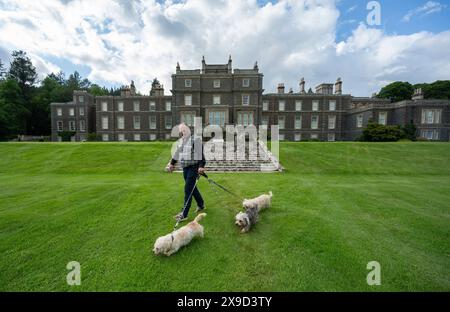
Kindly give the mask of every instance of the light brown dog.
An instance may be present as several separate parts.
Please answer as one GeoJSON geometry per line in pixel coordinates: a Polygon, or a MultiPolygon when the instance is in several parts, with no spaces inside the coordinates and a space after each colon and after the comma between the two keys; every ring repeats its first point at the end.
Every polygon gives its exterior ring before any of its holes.
{"type": "Polygon", "coordinates": [[[204,230],[203,226],[198,223],[207,213],[201,213],[191,222],[177,230],[171,233],[161,237],[157,239],[154,245],[153,251],[156,255],[163,254],[169,256],[178,251],[181,247],[186,245],[190,243],[193,238],[198,236],[203,238],[204,234],[204,230]]]}

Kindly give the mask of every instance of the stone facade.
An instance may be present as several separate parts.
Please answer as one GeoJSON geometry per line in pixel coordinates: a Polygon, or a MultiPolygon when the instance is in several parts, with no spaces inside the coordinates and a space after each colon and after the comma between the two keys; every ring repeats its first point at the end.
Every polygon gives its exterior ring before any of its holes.
{"type": "Polygon", "coordinates": [[[217,124],[222,126],[240,124],[245,126],[250,124],[261,125],[279,125],[280,139],[291,141],[316,140],[327,141],[347,141],[356,139],[371,120],[388,125],[405,125],[413,121],[417,128],[417,136],[439,141],[449,141],[450,117],[450,100],[424,100],[420,90],[416,91],[412,100],[395,103],[382,99],[351,96],[342,92],[342,81],[339,77],[335,84],[325,83],[318,85],[314,91],[305,92],[305,79],[301,79],[298,92],[291,90],[285,92],[284,84],[279,84],[276,93],[263,94],[263,74],[259,72],[257,63],[250,69],[233,69],[231,55],[227,64],[207,64],[203,58],[201,69],[189,70],[182,69],[178,63],[172,78],[172,96],[164,95],[164,87],[157,84],[153,86],[149,96],[137,95],[133,84],[122,88],[121,96],[93,96],[84,91],[75,91],[72,102],[51,104],[52,130],[52,141],[59,141],[61,137],[57,134],[62,131],[74,131],[72,141],[84,141],[89,133],[104,141],[146,141],[171,139],[171,128],[181,121],[193,126],[193,117],[203,117],[203,125],[217,124]]]}

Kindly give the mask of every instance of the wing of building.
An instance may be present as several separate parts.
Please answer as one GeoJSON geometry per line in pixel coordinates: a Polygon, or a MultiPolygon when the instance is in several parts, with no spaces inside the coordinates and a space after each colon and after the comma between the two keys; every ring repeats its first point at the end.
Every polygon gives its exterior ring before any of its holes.
{"type": "Polygon", "coordinates": [[[438,141],[449,141],[450,115],[450,100],[425,100],[420,90],[416,90],[412,100],[393,103],[387,100],[370,97],[356,97],[343,93],[343,83],[339,77],[334,84],[324,83],[316,86],[315,91],[305,91],[306,80],[301,78],[298,91],[285,91],[284,84],[280,83],[276,93],[263,93],[263,75],[260,71],[256,62],[252,68],[244,69],[233,69],[231,56],[226,64],[206,64],[204,57],[201,69],[181,69],[179,63],[172,77],[172,95],[164,95],[164,87],[158,83],[154,83],[149,95],[137,95],[133,81],[130,86],[123,86],[120,96],[94,96],[84,91],[74,91],[72,102],[51,104],[52,141],[60,141],[62,132],[70,133],[72,141],[85,141],[88,134],[101,141],[146,141],[171,139],[171,128],[182,121],[192,127],[195,117],[202,117],[204,125],[275,125],[279,126],[280,140],[298,141],[316,139],[323,141],[345,141],[354,140],[360,135],[370,120],[386,125],[405,125],[412,122],[417,128],[417,136],[438,141]]]}

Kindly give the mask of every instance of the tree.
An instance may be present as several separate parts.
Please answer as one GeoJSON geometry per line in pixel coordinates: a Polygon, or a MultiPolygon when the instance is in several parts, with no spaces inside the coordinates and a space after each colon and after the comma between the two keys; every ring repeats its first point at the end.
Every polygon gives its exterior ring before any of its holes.
{"type": "Polygon", "coordinates": [[[84,80],[76,70],[73,74],[71,74],[66,82],[67,87],[72,91],[77,90],[88,90],[91,84],[89,80],[85,77],[84,80]]]}
{"type": "Polygon", "coordinates": [[[13,58],[11,62],[9,71],[8,76],[16,80],[23,92],[28,88],[32,87],[36,83],[37,77],[36,70],[31,61],[24,51],[18,50],[20,51],[12,51],[12,58],[13,58]]]}
{"type": "Polygon", "coordinates": [[[398,81],[393,83],[392,83],[382,88],[378,94],[377,95],[378,98],[383,98],[390,99],[392,103],[393,102],[397,102],[405,100],[409,100],[411,99],[414,92],[414,87],[408,82],[402,82],[398,81]]]}
{"type": "Polygon", "coordinates": [[[89,89],[88,92],[92,95],[96,96],[100,96],[109,95],[109,93],[108,89],[104,87],[100,87],[100,86],[96,84],[92,84],[89,89]]]}
{"type": "Polygon", "coordinates": [[[418,84],[414,85],[414,89],[421,88],[424,95],[425,99],[450,99],[450,80],[445,80],[447,81],[437,81],[430,84],[425,83],[421,84],[418,84]]]}
{"type": "Polygon", "coordinates": [[[23,98],[19,84],[15,79],[8,78],[0,82],[0,137],[7,137],[26,133],[26,121],[30,114],[29,110],[25,107],[23,98]]]}

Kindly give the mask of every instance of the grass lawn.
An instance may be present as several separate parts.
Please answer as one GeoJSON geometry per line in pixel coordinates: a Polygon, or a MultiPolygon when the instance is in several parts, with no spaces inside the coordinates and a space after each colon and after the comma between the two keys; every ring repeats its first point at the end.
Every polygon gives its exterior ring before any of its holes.
{"type": "Polygon", "coordinates": [[[199,186],[206,201],[208,216],[201,222],[205,227],[205,238],[196,240],[171,257],[156,257],[151,252],[155,238],[170,232],[174,224],[172,216],[181,209],[183,199],[181,174],[166,174],[163,169],[170,155],[169,143],[2,143],[0,150],[0,291],[308,291],[450,291],[450,145],[445,143],[400,143],[378,144],[352,143],[281,143],[280,160],[286,172],[273,174],[224,174],[210,173],[210,177],[244,197],[252,197],[273,190],[273,207],[262,213],[260,221],[248,235],[239,234],[233,219],[241,205],[239,200],[201,180],[199,186]],[[66,264],[73,259],[81,263],[82,285],[70,287],[66,283],[66,264]],[[367,286],[367,263],[373,259],[381,264],[381,286],[367,286]]]}

